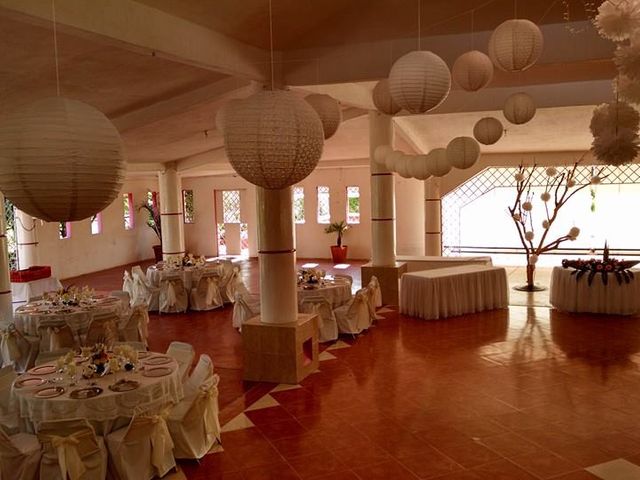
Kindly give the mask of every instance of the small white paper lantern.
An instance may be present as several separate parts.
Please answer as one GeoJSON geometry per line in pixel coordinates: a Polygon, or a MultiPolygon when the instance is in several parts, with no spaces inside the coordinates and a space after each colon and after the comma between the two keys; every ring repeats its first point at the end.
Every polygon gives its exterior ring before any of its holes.
{"type": "Polygon", "coordinates": [[[452,77],[456,84],[466,91],[474,92],[483,88],[489,84],[493,78],[494,68],[492,61],[486,54],[477,50],[472,50],[461,55],[455,62],[452,68],[452,77]]]}
{"type": "Polygon", "coordinates": [[[392,148],[388,145],[380,145],[375,149],[373,157],[375,162],[381,165],[384,165],[386,157],[393,152],[392,148]]]}
{"type": "Polygon", "coordinates": [[[317,113],[322,123],[324,134],[324,138],[327,139],[334,135],[342,121],[342,112],[339,104],[335,99],[328,95],[324,94],[311,94],[304,98],[317,113]]]}
{"type": "Polygon", "coordinates": [[[415,155],[410,157],[408,168],[408,172],[410,176],[414,178],[423,180],[429,177],[430,175],[428,168],[428,162],[427,155],[421,155],[415,155]]]}
{"type": "Polygon", "coordinates": [[[412,161],[412,156],[404,154],[397,158],[395,162],[395,166],[394,170],[403,178],[411,178],[409,171],[409,167],[411,159],[412,161]]]}
{"type": "Polygon", "coordinates": [[[270,91],[266,90],[257,93],[244,100],[228,114],[224,132],[226,153],[233,168],[241,177],[253,184],[268,189],[281,189],[296,183],[305,178],[313,171],[322,154],[324,134],[321,122],[317,114],[309,104],[289,91],[270,91]]]}
{"type": "Polygon", "coordinates": [[[437,55],[428,51],[412,51],[398,59],[393,65],[389,74],[389,90],[394,101],[402,108],[414,114],[425,113],[440,105],[446,99],[451,87],[451,75],[447,64],[437,55]]]}
{"type": "Polygon", "coordinates": [[[493,117],[484,117],[475,124],[473,132],[475,139],[479,142],[485,145],[491,145],[496,143],[502,137],[504,130],[502,123],[497,119],[493,117]]]}
{"type": "Polygon", "coordinates": [[[394,115],[402,109],[393,99],[389,90],[389,84],[388,79],[382,79],[375,86],[372,93],[372,101],[379,112],[389,115],[394,115]]]}
{"type": "Polygon", "coordinates": [[[504,71],[511,72],[523,71],[534,65],[542,54],[543,46],[543,36],[538,26],[526,19],[511,19],[500,24],[492,33],[489,42],[489,55],[495,66],[504,71]]]}
{"type": "Polygon", "coordinates": [[[519,92],[508,97],[503,108],[503,112],[506,119],[513,124],[519,125],[527,123],[535,116],[536,110],[535,104],[531,96],[523,92],[519,92]]]}
{"type": "Polygon", "coordinates": [[[447,155],[447,150],[444,148],[438,148],[431,151],[427,156],[428,165],[428,169],[430,174],[436,177],[441,177],[445,175],[451,171],[452,167],[448,160],[447,155]]]}
{"type": "Polygon", "coordinates": [[[19,209],[32,216],[50,222],[78,221],[90,217],[103,210],[113,202],[119,194],[125,178],[125,159],[123,143],[117,130],[104,114],[84,103],[63,97],[51,97],[36,101],[22,108],[5,118],[0,127],[0,189],[19,209]]]}
{"type": "Polygon", "coordinates": [[[384,162],[386,168],[390,171],[395,171],[395,166],[397,161],[403,154],[402,152],[398,151],[393,151],[387,155],[384,162]]]}
{"type": "Polygon", "coordinates": [[[480,147],[477,141],[470,137],[456,137],[446,147],[448,162],[454,167],[460,169],[467,169],[474,165],[480,157],[480,147]]]}
{"type": "Polygon", "coordinates": [[[216,128],[222,135],[224,132],[224,128],[227,116],[229,111],[236,107],[241,101],[240,99],[231,99],[223,105],[220,108],[217,112],[215,118],[215,122],[216,128]]]}

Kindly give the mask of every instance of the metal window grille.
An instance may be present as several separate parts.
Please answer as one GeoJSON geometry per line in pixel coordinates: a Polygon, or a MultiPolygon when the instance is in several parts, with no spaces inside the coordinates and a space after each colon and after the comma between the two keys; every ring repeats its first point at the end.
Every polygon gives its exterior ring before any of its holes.
{"type": "Polygon", "coordinates": [[[347,223],[352,224],[360,224],[360,195],[358,186],[347,186],[347,223]]]}
{"type": "Polygon", "coordinates": [[[223,215],[223,219],[224,223],[241,223],[240,208],[240,191],[236,190],[232,190],[230,191],[222,191],[223,215]]]}
{"type": "Polygon", "coordinates": [[[303,187],[299,186],[294,186],[292,196],[293,194],[293,202],[294,222],[300,224],[305,222],[304,197],[304,191],[303,187]]]}
{"type": "Polygon", "coordinates": [[[317,222],[320,224],[326,224],[330,223],[330,190],[328,186],[317,186],[317,222]]]}

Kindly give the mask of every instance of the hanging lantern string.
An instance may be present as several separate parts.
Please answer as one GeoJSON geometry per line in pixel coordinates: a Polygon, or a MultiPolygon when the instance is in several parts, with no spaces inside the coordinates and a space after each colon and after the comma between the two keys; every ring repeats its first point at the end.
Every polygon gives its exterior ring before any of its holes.
{"type": "Polygon", "coordinates": [[[272,7],[272,0],[269,0],[269,23],[270,45],[270,58],[271,80],[271,90],[274,91],[274,63],[273,42],[272,7]]]}
{"type": "Polygon", "coordinates": [[[518,17],[518,7],[517,0],[514,0],[514,19],[517,19],[518,17]]]}
{"type": "Polygon", "coordinates": [[[60,97],[60,90],[59,67],[58,53],[57,36],[57,26],[56,19],[55,0],[52,0],[52,12],[53,34],[54,52],[55,64],[56,86],[57,96],[60,97]]]}
{"type": "Polygon", "coordinates": [[[537,23],[539,24],[543,21],[553,8],[554,7],[558,4],[560,0],[554,0],[545,11],[541,18],[539,19],[537,23]]]}
{"type": "Polygon", "coordinates": [[[444,25],[450,22],[459,18],[469,15],[473,9],[473,11],[481,9],[502,0],[488,0],[488,1],[469,9],[460,12],[442,20],[433,23],[426,26],[426,30],[442,25],[444,25]]]}

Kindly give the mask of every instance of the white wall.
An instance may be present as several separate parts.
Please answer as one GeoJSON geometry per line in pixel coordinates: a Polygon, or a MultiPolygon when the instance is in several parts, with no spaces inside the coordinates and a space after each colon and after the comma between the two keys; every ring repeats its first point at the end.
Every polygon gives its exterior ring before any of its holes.
{"type": "MultiPolygon", "coordinates": [[[[38,222],[37,229],[39,264],[52,266],[53,275],[63,279],[76,276],[146,259],[153,258],[152,245],[159,243],[154,233],[146,224],[146,213],[136,211],[134,229],[128,231],[124,228],[122,195],[119,195],[113,203],[102,212],[102,233],[95,235],[91,234],[89,219],[71,224],[71,238],[59,239],[58,224],[53,222],[49,223],[38,222]]],[[[131,180],[126,182],[121,193],[132,193],[135,207],[145,201],[147,189],[158,191],[157,178],[131,180]]]]}

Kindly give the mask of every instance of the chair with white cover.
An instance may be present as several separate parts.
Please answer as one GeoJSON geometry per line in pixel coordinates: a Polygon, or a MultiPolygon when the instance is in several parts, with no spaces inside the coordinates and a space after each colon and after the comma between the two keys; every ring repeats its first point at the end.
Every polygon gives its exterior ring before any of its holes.
{"type": "Polygon", "coordinates": [[[36,436],[25,433],[19,433],[10,436],[0,426],[0,478],[4,479],[23,480],[37,480],[39,477],[39,473],[41,454],[41,447],[36,436]]]}
{"type": "Polygon", "coordinates": [[[119,310],[124,313],[124,312],[128,312],[131,304],[131,293],[127,291],[123,290],[115,290],[110,292],[110,296],[118,298],[120,302],[119,310]]]}
{"type": "Polygon", "coordinates": [[[223,301],[218,284],[219,278],[217,274],[213,273],[205,273],[198,281],[196,286],[190,291],[190,309],[198,311],[203,311],[212,310],[223,306],[223,301]]]}
{"type": "Polygon", "coordinates": [[[370,327],[370,316],[368,304],[368,290],[365,288],[357,291],[352,300],[347,304],[337,308],[333,311],[336,317],[339,332],[353,335],[358,334],[370,327]]]}
{"type": "Polygon", "coordinates": [[[133,417],[129,425],[106,435],[106,441],[109,453],[110,464],[120,480],[150,480],[156,476],[162,477],[177,466],[172,452],[173,444],[163,413],[157,415],[137,415],[133,417]]]}
{"type": "Polygon", "coordinates": [[[149,315],[145,305],[137,305],[131,309],[131,312],[126,322],[119,328],[119,337],[120,341],[131,342],[141,342],[146,345],[148,337],[148,333],[149,315]]]}
{"type": "Polygon", "coordinates": [[[130,273],[126,270],[125,269],[123,276],[123,280],[122,291],[124,291],[128,293],[130,297],[130,299],[133,299],[134,295],[134,288],[133,279],[130,273]]]}
{"type": "Polygon", "coordinates": [[[0,330],[0,356],[2,360],[2,365],[12,365],[17,372],[21,373],[31,368],[34,364],[40,348],[40,338],[36,337],[26,336],[16,329],[14,324],[9,324],[4,330],[0,330]]]}
{"type": "Polygon", "coordinates": [[[191,374],[183,383],[183,389],[185,398],[193,396],[197,391],[200,386],[204,383],[210,382],[214,374],[214,368],[213,363],[209,355],[205,354],[201,354],[198,361],[191,374]]]}
{"type": "Polygon", "coordinates": [[[351,288],[353,287],[353,277],[349,275],[345,274],[334,274],[333,277],[336,282],[341,282],[348,283],[351,288]]]}
{"type": "Polygon", "coordinates": [[[182,279],[176,276],[172,276],[163,278],[160,283],[159,312],[162,313],[175,313],[186,312],[188,305],[188,295],[182,279]]]}
{"type": "Polygon", "coordinates": [[[94,429],[86,419],[77,419],[41,422],[36,433],[42,446],[42,457],[40,465],[40,478],[50,480],[98,480],[106,478],[108,461],[108,457],[103,438],[96,435],[94,429]]]}
{"type": "Polygon", "coordinates": [[[12,384],[18,378],[13,366],[9,365],[4,367],[0,368],[0,425],[2,425],[10,432],[17,432],[19,427],[18,414],[14,400],[11,394],[12,384]]]}
{"type": "Polygon", "coordinates": [[[255,295],[246,296],[240,293],[236,293],[232,317],[232,325],[234,328],[241,329],[243,324],[252,317],[259,315],[261,309],[259,296],[255,295]]]}
{"type": "Polygon", "coordinates": [[[379,308],[383,306],[382,299],[382,295],[380,286],[379,281],[376,276],[372,276],[367,286],[371,290],[372,302],[374,308],[379,308]]]}
{"type": "Polygon", "coordinates": [[[331,305],[327,299],[321,296],[310,297],[305,297],[302,301],[300,307],[301,313],[316,313],[320,316],[319,337],[319,342],[322,343],[336,340],[338,337],[338,330],[336,318],[331,306],[331,305]]]}
{"type": "Polygon", "coordinates": [[[145,304],[149,311],[157,311],[159,307],[159,288],[150,285],[147,281],[146,277],[142,272],[141,268],[136,269],[132,269],[133,284],[132,303],[133,307],[138,304],[145,304]]]}
{"type": "Polygon", "coordinates": [[[113,312],[94,312],[85,338],[84,345],[87,346],[92,346],[99,342],[109,346],[118,340],[118,316],[113,312]]]}
{"type": "Polygon", "coordinates": [[[239,276],[239,267],[236,266],[232,268],[232,272],[221,287],[221,291],[224,303],[235,303],[235,296],[237,289],[237,283],[239,276]]]}
{"type": "Polygon", "coordinates": [[[219,420],[218,391],[219,375],[214,375],[210,378],[202,382],[194,394],[184,398],[171,412],[168,418],[168,427],[174,443],[174,457],[180,459],[200,459],[210,451],[216,443],[221,443],[221,432],[219,420]]]}
{"type": "Polygon", "coordinates": [[[188,373],[195,357],[195,351],[192,345],[184,342],[174,341],[169,344],[166,354],[176,360],[179,366],[180,377],[183,381],[188,373]]]}

